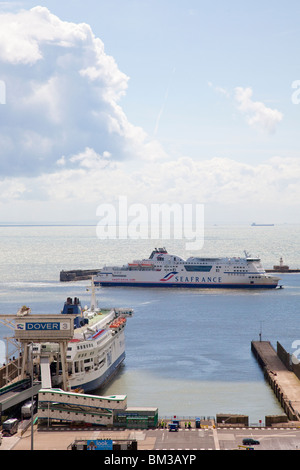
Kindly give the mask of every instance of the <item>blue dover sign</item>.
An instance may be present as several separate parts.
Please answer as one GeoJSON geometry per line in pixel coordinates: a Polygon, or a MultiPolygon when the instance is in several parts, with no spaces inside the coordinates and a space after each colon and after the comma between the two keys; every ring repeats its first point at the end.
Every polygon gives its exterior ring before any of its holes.
{"type": "Polygon", "coordinates": [[[18,339],[27,340],[40,338],[45,341],[48,338],[66,340],[73,338],[73,316],[70,318],[62,318],[61,314],[49,316],[43,315],[36,315],[35,318],[19,318],[15,323],[15,337],[18,339]]]}
{"type": "Polygon", "coordinates": [[[60,330],[60,323],[58,322],[27,322],[26,325],[26,330],[36,331],[39,330],[43,331],[44,330],[53,330],[57,331],[60,330]]]}

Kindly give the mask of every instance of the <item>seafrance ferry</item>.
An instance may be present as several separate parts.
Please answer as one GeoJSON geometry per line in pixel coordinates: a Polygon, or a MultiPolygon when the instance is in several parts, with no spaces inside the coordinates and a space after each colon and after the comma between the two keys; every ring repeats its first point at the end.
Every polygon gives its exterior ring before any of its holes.
{"type": "Polygon", "coordinates": [[[244,258],[213,258],[191,257],[185,260],[178,256],[169,254],[165,248],[155,248],[148,259],[137,260],[120,267],[103,267],[95,278],[95,285],[108,286],[126,286],[159,287],[202,288],[273,288],[277,287],[280,278],[268,275],[262,267],[260,259],[251,257],[246,253],[244,258]]]}
{"type": "MultiPolygon", "coordinates": [[[[74,319],[74,338],[68,342],[66,361],[66,366],[70,390],[79,390],[86,393],[97,389],[109,381],[119,369],[125,358],[125,334],[126,318],[133,315],[133,309],[98,309],[92,301],[90,308],[83,308],[78,298],[73,299],[69,297],[65,303],[61,315],[77,315],[74,319]]],[[[58,344],[50,343],[34,344],[34,364],[39,362],[41,375],[43,376],[43,367],[49,370],[50,361],[50,372],[48,388],[59,386],[61,378],[60,363],[61,358],[59,352],[58,344]]],[[[92,289],[95,287],[92,280],[92,289]]]]}

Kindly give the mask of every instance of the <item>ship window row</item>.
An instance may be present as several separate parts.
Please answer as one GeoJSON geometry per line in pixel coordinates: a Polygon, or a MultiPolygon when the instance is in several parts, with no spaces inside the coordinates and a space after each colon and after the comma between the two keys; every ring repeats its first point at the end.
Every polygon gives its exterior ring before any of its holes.
{"type": "MultiPolygon", "coordinates": [[[[85,345],[79,345],[75,348],[78,350],[91,348],[94,346],[91,344],[87,344],[85,345]]],[[[67,349],[67,351],[71,351],[73,350],[72,346],[69,346],[67,349]]]]}
{"type": "MultiPolygon", "coordinates": [[[[89,353],[89,355],[86,351],[85,353],[80,353],[75,356],[79,359],[81,359],[86,358],[88,355],[93,357],[94,353],[92,352],[89,353]]],[[[69,355],[66,357],[69,359],[71,359],[71,356],[69,355]]]]}
{"type": "Polygon", "coordinates": [[[78,345],[77,347],[77,350],[79,350],[93,347],[93,345],[91,344],[86,344],[82,345],[78,345]]]}
{"type": "Polygon", "coordinates": [[[208,264],[205,260],[205,262],[200,260],[201,261],[193,262],[189,262],[189,265],[198,265],[200,263],[203,265],[207,265],[208,264]]]}
{"type": "Polygon", "coordinates": [[[247,272],[237,271],[233,272],[229,272],[225,274],[232,275],[243,275],[247,274],[247,272]]]}
{"type": "MultiPolygon", "coordinates": [[[[42,392],[42,396],[45,397],[49,394],[52,397],[58,398],[57,397],[66,399],[68,397],[67,393],[66,395],[61,394],[57,394],[46,392],[42,392]]],[[[103,403],[101,402],[109,403],[112,401],[108,399],[95,398],[89,397],[88,396],[88,400],[92,402],[96,401],[98,404],[98,402],[103,403]]],[[[70,395],[69,398],[75,398],[77,401],[80,397],[81,401],[83,397],[84,401],[87,399],[86,398],[81,396],[82,395],[75,396],[77,395],[70,395]]],[[[118,400],[115,402],[119,404],[121,402],[118,400]]]]}
{"type": "Polygon", "coordinates": [[[260,280],[261,276],[257,275],[259,276],[250,276],[248,277],[252,279],[255,278],[259,278],[260,280]]]}
{"type": "MultiPolygon", "coordinates": [[[[87,415],[88,414],[88,416],[100,418],[106,417],[106,415],[96,414],[86,413],[80,413],[72,411],[70,412],[71,411],[62,410],[50,409],[51,414],[53,414],[59,412],[59,414],[65,413],[63,414],[69,415],[71,414],[77,416],[82,416],[86,417],[87,415]]],[[[109,419],[112,419],[110,418],[112,417],[108,416],[109,419]]]]}
{"type": "MultiPolygon", "coordinates": [[[[241,266],[232,266],[231,265],[231,269],[243,271],[247,270],[247,267],[241,266]]],[[[226,268],[229,268],[230,266],[226,266],[226,268]]]]}
{"type": "Polygon", "coordinates": [[[226,274],[232,275],[236,275],[247,274],[243,272],[231,272],[226,274]]]}

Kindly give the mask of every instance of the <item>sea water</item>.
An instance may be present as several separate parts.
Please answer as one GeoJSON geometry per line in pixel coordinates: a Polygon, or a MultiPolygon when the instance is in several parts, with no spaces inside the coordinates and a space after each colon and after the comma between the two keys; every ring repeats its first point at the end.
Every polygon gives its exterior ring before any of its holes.
{"type": "MultiPolygon", "coordinates": [[[[108,386],[95,392],[102,395],[126,394],[128,406],[158,406],[159,416],[214,416],[218,413],[238,413],[248,415],[251,423],[264,422],[265,415],[282,414],[282,409],[251,352],[251,341],[261,339],[270,341],[275,348],[278,340],[289,352],[293,352],[293,342],[300,339],[299,323],[300,273],[280,275],[283,289],[259,290],[219,289],[179,289],[110,287],[97,289],[97,300],[101,307],[132,307],[135,315],[126,322],[126,357],[124,366],[108,386]]],[[[0,314],[14,314],[23,305],[30,306],[32,313],[59,313],[67,297],[79,297],[83,306],[90,304],[89,281],[59,282],[59,271],[74,269],[97,269],[105,265],[122,265],[134,259],[147,258],[155,247],[165,246],[169,252],[186,258],[195,254],[186,251],[185,240],[99,240],[94,226],[1,226],[0,231],[0,314]]],[[[265,269],[279,263],[280,256],[292,268],[300,268],[300,226],[282,225],[270,227],[232,226],[213,226],[205,228],[204,247],[196,254],[202,256],[243,256],[244,249],[253,256],[260,256],[265,269]]],[[[5,361],[5,337],[13,335],[8,328],[0,324],[0,363],[5,361]]]]}

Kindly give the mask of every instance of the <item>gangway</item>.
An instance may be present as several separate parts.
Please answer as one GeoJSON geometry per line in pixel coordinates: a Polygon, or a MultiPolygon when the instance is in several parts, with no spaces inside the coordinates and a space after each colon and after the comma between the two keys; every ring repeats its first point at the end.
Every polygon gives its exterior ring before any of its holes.
{"type": "Polygon", "coordinates": [[[50,370],[49,356],[42,356],[41,355],[40,360],[41,380],[43,389],[51,389],[52,387],[51,377],[50,370]]]}
{"type": "Polygon", "coordinates": [[[41,388],[41,382],[34,382],[32,385],[30,380],[22,380],[0,389],[0,416],[5,412],[11,408],[18,405],[27,400],[31,399],[32,395],[36,396],[41,388]]]}
{"type": "Polygon", "coordinates": [[[72,392],[66,392],[60,389],[42,389],[39,391],[38,404],[38,417],[39,423],[50,423],[58,421],[68,423],[73,423],[78,422],[95,425],[113,425],[115,412],[124,412],[127,406],[127,399],[126,395],[99,396],[72,392]]]}
{"type": "MultiPolygon", "coordinates": [[[[6,339],[13,343],[12,344],[17,345],[19,353],[17,357],[21,359],[21,364],[17,363],[18,373],[18,380],[23,379],[34,374],[32,357],[33,353],[33,345],[40,343],[41,344],[53,343],[58,345],[58,350],[62,371],[62,381],[64,390],[68,390],[69,386],[68,383],[67,362],[66,358],[68,343],[74,336],[74,319],[76,315],[70,314],[66,315],[56,314],[46,314],[34,315],[29,313],[31,309],[23,308],[18,311],[16,315],[0,315],[0,323],[1,323],[13,330],[14,336],[6,339]]],[[[43,378],[45,382],[45,387],[51,388],[51,381],[49,377],[50,372],[48,372],[49,364],[49,355],[48,358],[48,366],[46,360],[43,363],[43,378]]],[[[9,383],[8,368],[6,374],[6,383],[9,383]]],[[[8,352],[7,357],[6,364],[8,364],[8,352]]]]}

